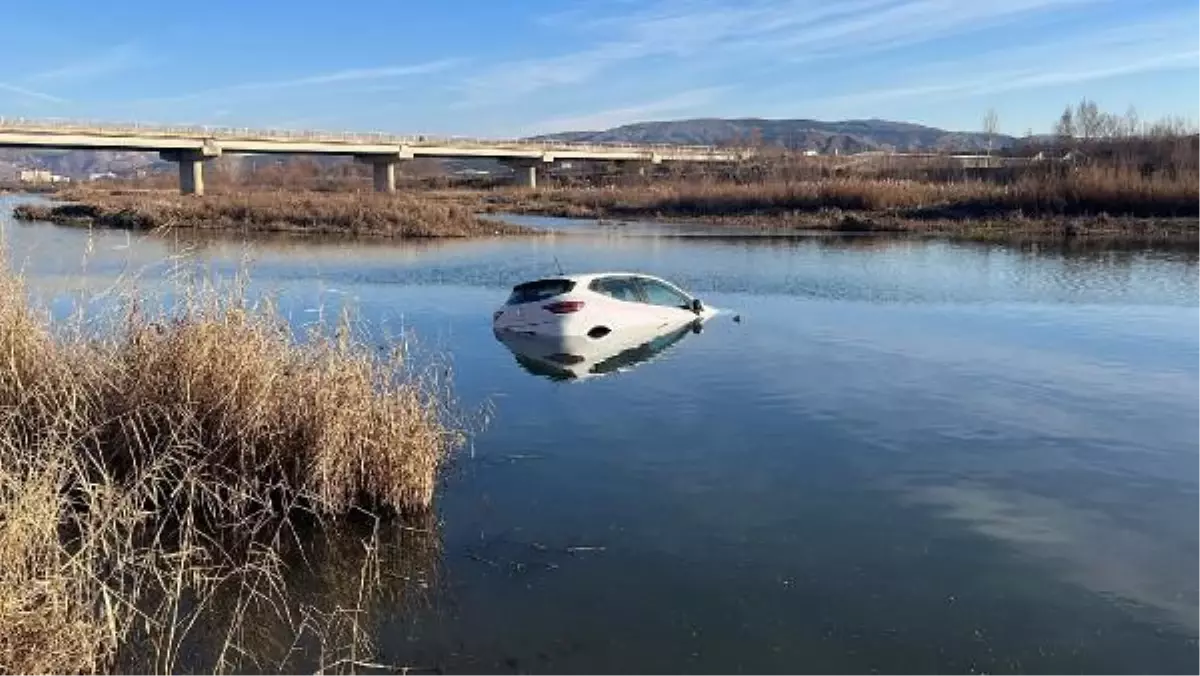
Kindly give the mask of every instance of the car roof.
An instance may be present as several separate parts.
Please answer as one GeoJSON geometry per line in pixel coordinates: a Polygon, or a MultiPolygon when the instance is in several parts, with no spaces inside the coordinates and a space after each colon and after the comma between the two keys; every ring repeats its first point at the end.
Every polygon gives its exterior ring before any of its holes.
{"type": "Polygon", "coordinates": [[[667,281],[658,277],[643,273],[624,271],[613,271],[609,272],[596,272],[583,274],[565,275],[561,278],[568,279],[580,283],[588,283],[596,279],[611,277],[636,277],[662,281],[667,281]]]}
{"type": "Polygon", "coordinates": [[[609,272],[598,272],[575,274],[567,274],[533,279],[518,284],[513,288],[542,283],[564,280],[571,281],[580,286],[586,286],[595,280],[612,277],[635,277],[663,282],[672,286],[676,285],[662,278],[643,273],[622,271],[611,271],[609,272]]]}

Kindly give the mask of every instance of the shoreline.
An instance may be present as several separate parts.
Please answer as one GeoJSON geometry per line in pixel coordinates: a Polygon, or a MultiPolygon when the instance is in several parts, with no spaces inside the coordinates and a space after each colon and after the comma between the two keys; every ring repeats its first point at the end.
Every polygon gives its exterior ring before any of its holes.
{"type": "Polygon", "coordinates": [[[521,190],[403,192],[389,195],[365,193],[254,191],[219,193],[199,198],[156,191],[69,189],[48,195],[51,204],[18,203],[12,211],[16,220],[53,222],[60,225],[148,231],[178,228],[196,231],[301,235],[371,239],[414,238],[463,238],[543,234],[541,230],[501,220],[503,215],[592,220],[617,227],[632,221],[662,225],[728,227],[730,237],[741,231],[767,235],[890,235],[987,242],[1059,242],[1077,240],[1176,247],[1200,245],[1200,219],[1194,216],[1030,215],[977,206],[977,215],[950,205],[922,206],[915,213],[894,208],[859,210],[824,207],[809,209],[766,208],[751,201],[739,205],[746,213],[682,214],[650,204],[630,204],[628,198],[640,189],[600,191],[549,189],[533,191],[521,190]]]}
{"type": "Polygon", "coordinates": [[[1200,220],[1188,217],[1164,218],[1110,217],[1105,215],[1093,217],[1028,217],[952,219],[948,218],[926,219],[907,218],[886,212],[844,212],[829,210],[815,213],[753,214],[734,216],[669,216],[653,213],[611,215],[604,212],[581,213],[577,211],[535,207],[522,209],[519,205],[491,205],[482,213],[587,220],[616,227],[631,223],[650,223],[665,226],[708,226],[728,229],[727,235],[736,236],[739,231],[765,236],[787,236],[798,235],[829,236],[852,235],[927,237],[963,241],[999,242],[1014,241],[1036,241],[1053,242],[1080,239],[1100,241],[1160,243],[1175,246],[1200,245],[1200,220]]]}
{"type": "Polygon", "coordinates": [[[485,220],[466,206],[433,202],[416,194],[300,193],[253,191],[217,194],[198,198],[161,192],[70,190],[50,195],[51,204],[20,203],[11,212],[18,221],[45,221],[61,225],[142,231],[163,231],[177,228],[203,231],[281,233],[372,238],[458,238],[535,234],[534,230],[517,225],[485,220]]]}
{"type": "MultiPolygon", "coordinates": [[[[921,205],[917,208],[845,209],[824,205],[792,209],[777,208],[767,203],[748,201],[732,213],[691,214],[687,211],[702,209],[702,205],[670,203],[630,204],[629,191],[548,191],[510,192],[474,196],[475,205],[482,213],[592,220],[602,223],[644,222],[667,226],[711,226],[767,234],[896,235],[966,241],[1060,241],[1078,239],[1143,241],[1160,244],[1200,243],[1200,215],[1153,216],[1094,214],[1028,214],[1018,210],[1005,210],[978,204],[963,209],[953,204],[921,205]]],[[[462,196],[460,204],[471,196],[462,196]]]]}

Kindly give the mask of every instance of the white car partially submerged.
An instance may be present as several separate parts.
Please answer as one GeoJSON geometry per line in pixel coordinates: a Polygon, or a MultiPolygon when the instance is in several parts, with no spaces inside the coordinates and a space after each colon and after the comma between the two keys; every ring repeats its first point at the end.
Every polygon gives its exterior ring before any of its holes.
{"type": "Polygon", "coordinates": [[[702,323],[716,314],[715,310],[663,279],[643,274],[610,272],[552,277],[522,283],[514,287],[505,305],[493,313],[494,330],[548,337],[574,338],[601,342],[611,334],[655,336],[693,324],[702,323]]]}

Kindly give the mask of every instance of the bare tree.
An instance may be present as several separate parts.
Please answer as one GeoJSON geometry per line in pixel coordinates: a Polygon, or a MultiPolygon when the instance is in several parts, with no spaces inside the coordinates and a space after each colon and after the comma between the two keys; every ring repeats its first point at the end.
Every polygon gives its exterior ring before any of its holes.
{"type": "Polygon", "coordinates": [[[1137,110],[1133,105],[1130,105],[1125,114],[1124,119],[1124,135],[1135,137],[1141,135],[1141,124],[1137,110]]]}
{"type": "Polygon", "coordinates": [[[994,138],[998,124],[998,116],[994,108],[989,108],[983,119],[983,130],[987,137],[987,153],[990,158],[993,145],[994,138]]]}
{"type": "Polygon", "coordinates": [[[1055,126],[1055,135],[1064,141],[1073,138],[1075,134],[1075,130],[1074,117],[1072,107],[1068,104],[1055,126]]]}
{"type": "Polygon", "coordinates": [[[1178,116],[1167,116],[1157,121],[1149,126],[1148,135],[1158,137],[1179,137],[1193,135],[1197,134],[1197,128],[1195,123],[1188,119],[1178,116]]]}
{"type": "Polygon", "coordinates": [[[1102,112],[1098,114],[1096,134],[1098,138],[1112,139],[1122,136],[1123,124],[1122,120],[1119,116],[1105,112],[1102,112]]]}
{"type": "Polygon", "coordinates": [[[1102,125],[1101,114],[1097,105],[1094,101],[1084,98],[1078,105],[1075,117],[1076,124],[1079,135],[1085,140],[1097,138],[1100,134],[1102,125]]]}

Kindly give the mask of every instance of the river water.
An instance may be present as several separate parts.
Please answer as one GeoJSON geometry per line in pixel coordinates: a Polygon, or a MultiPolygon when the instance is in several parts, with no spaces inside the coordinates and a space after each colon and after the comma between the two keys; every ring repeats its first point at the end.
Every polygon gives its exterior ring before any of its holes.
{"type": "MultiPolygon", "coordinates": [[[[492,420],[446,472],[438,498],[436,573],[419,603],[386,604],[369,620],[383,663],[446,671],[563,672],[1197,672],[1198,304],[1197,252],[1042,249],[867,237],[732,237],[692,228],[684,238],[648,225],[605,226],[526,218],[559,234],[535,238],[384,244],[153,237],[14,223],[0,216],[8,256],[56,307],[120,284],[149,288],[183,262],[226,276],[248,268],[256,291],[273,293],[296,323],[308,322],[319,307],[349,302],[380,337],[412,331],[422,346],[448,356],[463,407],[490,406],[492,420]],[[556,272],[633,269],[664,276],[724,311],[704,328],[626,358],[601,377],[567,380],[519,361],[490,331],[491,314],[517,282],[556,272]]],[[[335,577],[339,556],[321,559],[335,577]]]]}

